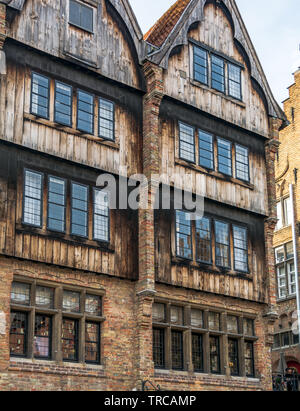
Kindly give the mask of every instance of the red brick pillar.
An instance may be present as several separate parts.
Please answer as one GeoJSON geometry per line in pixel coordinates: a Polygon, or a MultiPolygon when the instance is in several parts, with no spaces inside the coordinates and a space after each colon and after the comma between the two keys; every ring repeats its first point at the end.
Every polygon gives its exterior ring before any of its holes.
{"type": "Polygon", "coordinates": [[[141,188],[148,197],[148,209],[139,209],[139,279],[136,286],[137,339],[137,372],[136,385],[139,390],[143,381],[149,380],[153,381],[154,369],[152,357],[152,310],[153,300],[155,293],[155,249],[154,226],[154,211],[151,206],[153,200],[157,189],[150,184],[152,175],[158,175],[160,170],[159,117],[160,104],[163,96],[163,92],[162,69],[155,65],[149,62],[145,62],[144,67],[144,71],[147,88],[147,93],[144,98],[143,121],[143,173],[148,181],[148,185],[141,188]]]}

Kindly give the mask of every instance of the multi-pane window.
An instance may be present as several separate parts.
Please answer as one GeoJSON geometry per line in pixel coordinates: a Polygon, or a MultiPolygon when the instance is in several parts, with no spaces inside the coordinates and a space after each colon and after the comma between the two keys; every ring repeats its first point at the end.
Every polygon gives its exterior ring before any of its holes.
{"type": "Polygon", "coordinates": [[[88,187],[77,183],[72,183],[72,213],[71,217],[72,221],[71,226],[71,234],[83,237],[87,237],[88,233],[88,187]]]}
{"type": "Polygon", "coordinates": [[[114,140],[114,103],[105,99],[101,98],[99,100],[99,137],[109,140],[114,140]]]}
{"type": "Polygon", "coordinates": [[[278,298],[285,298],[296,294],[296,277],[294,259],[293,243],[291,242],[279,247],[275,249],[276,270],[277,274],[278,294],[278,298]]]}
{"type": "Polygon", "coordinates": [[[220,267],[229,268],[230,266],[230,246],[229,229],[229,225],[230,224],[219,221],[215,221],[215,225],[216,247],[216,265],[220,267]]]}
{"type": "Polygon", "coordinates": [[[25,170],[24,183],[23,213],[23,223],[37,227],[41,227],[42,223],[42,198],[43,178],[43,174],[35,172],[29,170],[25,170]]]}
{"type": "Polygon", "coordinates": [[[14,281],[11,290],[11,314],[10,351],[12,356],[52,360],[100,364],[101,357],[100,352],[100,341],[101,324],[104,320],[102,316],[102,296],[90,292],[86,290],[69,290],[60,285],[46,286],[34,280],[31,284],[14,281]],[[54,351],[54,346],[60,348],[54,351]]]}
{"type": "Polygon", "coordinates": [[[31,114],[47,119],[49,119],[49,100],[50,80],[46,77],[36,73],[32,73],[31,94],[31,114]]]}
{"type": "Polygon", "coordinates": [[[177,256],[188,259],[192,259],[192,229],[190,217],[190,214],[182,211],[176,211],[176,248],[177,256]]]}
{"type": "Polygon", "coordinates": [[[195,80],[207,85],[208,83],[208,52],[205,50],[199,47],[194,46],[196,47],[193,48],[194,52],[194,78],[195,80]]]}
{"type": "Polygon", "coordinates": [[[277,204],[277,215],[278,221],[277,223],[276,230],[278,230],[284,227],[286,227],[292,224],[292,203],[290,197],[286,197],[288,198],[281,199],[277,204]]]}
{"type": "Polygon", "coordinates": [[[218,171],[223,174],[230,176],[232,176],[232,146],[231,142],[228,141],[220,138],[217,139],[218,155],[218,171]]]}
{"type": "Polygon", "coordinates": [[[77,130],[90,134],[94,134],[94,96],[86,92],[78,90],[77,95],[77,130]]]}
{"type": "Polygon", "coordinates": [[[55,84],[55,102],[54,117],[54,121],[63,125],[70,126],[71,128],[72,122],[72,87],[66,84],[56,81],[55,84]]]}
{"type": "Polygon", "coordinates": [[[65,194],[66,188],[66,184],[65,180],[55,177],[49,176],[48,185],[48,229],[59,232],[65,232],[65,220],[66,192],[65,194]]]}
{"type": "Polygon", "coordinates": [[[211,219],[204,217],[201,219],[196,220],[196,248],[197,260],[203,263],[211,264],[212,260],[212,256],[211,231],[211,219]]]}
{"type": "Polygon", "coordinates": [[[238,145],[236,145],[236,178],[248,182],[250,178],[249,177],[249,152],[248,148],[238,145]]]}
{"type": "Polygon", "coordinates": [[[221,374],[225,372],[225,364],[229,364],[232,375],[242,375],[246,367],[247,375],[254,375],[254,348],[253,344],[256,340],[254,328],[254,320],[247,317],[234,316],[230,313],[213,312],[203,308],[184,306],[179,307],[175,304],[158,302],[153,304],[153,359],[155,368],[164,369],[185,370],[189,369],[188,359],[192,358],[194,372],[221,374]],[[252,347],[253,351],[244,352],[242,348],[245,341],[249,344],[248,348],[252,347]],[[228,339],[228,357],[225,359],[226,354],[222,347],[228,339]]]}
{"type": "Polygon", "coordinates": [[[82,3],[74,0],[69,0],[69,23],[85,30],[89,32],[93,32],[93,9],[82,3]]]}
{"type": "Polygon", "coordinates": [[[254,343],[252,342],[245,341],[244,346],[245,344],[244,348],[245,358],[244,356],[246,375],[248,377],[253,377],[255,376],[254,361],[254,343]]]}
{"type": "Polygon", "coordinates": [[[94,239],[98,241],[105,242],[109,242],[110,237],[109,228],[109,197],[107,192],[98,189],[94,189],[94,219],[93,223],[94,239]]]}
{"type": "Polygon", "coordinates": [[[242,98],[241,85],[241,68],[235,65],[228,63],[228,95],[237,99],[241,99],[242,98]]]}
{"type": "Polygon", "coordinates": [[[218,57],[212,54],[211,59],[211,82],[212,88],[213,88],[223,93],[225,93],[225,63],[223,59],[218,57]]]}
{"type": "Polygon", "coordinates": [[[235,270],[238,271],[244,272],[248,272],[248,238],[247,229],[243,227],[233,225],[233,229],[234,251],[234,262],[235,270]]]}
{"type": "Polygon", "coordinates": [[[298,329],[296,334],[294,331],[285,332],[287,331],[285,331],[274,335],[274,342],[273,349],[285,348],[299,344],[299,338],[298,329]]]}
{"type": "Polygon", "coordinates": [[[203,131],[199,130],[199,165],[205,168],[212,170],[214,169],[214,151],[213,136],[203,131]]]}
{"type": "Polygon", "coordinates": [[[195,161],[195,132],[194,128],[185,124],[181,123],[179,123],[179,146],[180,158],[189,162],[194,163],[195,161]]]}

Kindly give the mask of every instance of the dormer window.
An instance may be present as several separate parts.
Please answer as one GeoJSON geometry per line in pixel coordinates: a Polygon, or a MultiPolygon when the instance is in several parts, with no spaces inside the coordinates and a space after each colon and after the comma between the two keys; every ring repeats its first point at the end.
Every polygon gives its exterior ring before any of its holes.
{"type": "Polygon", "coordinates": [[[70,0],[69,3],[69,23],[75,26],[92,33],[93,31],[93,9],[90,7],[80,2],[74,0],[70,0]]]}

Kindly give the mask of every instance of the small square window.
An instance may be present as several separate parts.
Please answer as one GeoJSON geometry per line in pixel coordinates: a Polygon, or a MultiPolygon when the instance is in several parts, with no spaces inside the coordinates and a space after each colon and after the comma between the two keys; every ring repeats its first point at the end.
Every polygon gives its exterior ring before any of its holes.
{"type": "Polygon", "coordinates": [[[79,313],[80,311],[80,293],[69,291],[64,291],[63,296],[63,311],[66,312],[70,312],[79,313]]]}
{"type": "Polygon", "coordinates": [[[22,305],[26,305],[26,306],[30,305],[30,290],[31,288],[29,284],[25,284],[16,282],[13,282],[12,286],[11,295],[11,300],[12,304],[22,305]]]}
{"type": "Polygon", "coordinates": [[[156,303],[153,306],[153,313],[152,311],[153,320],[154,322],[161,323],[165,322],[166,318],[166,311],[165,306],[164,304],[156,303]]]}
{"type": "Polygon", "coordinates": [[[93,10],[92,8],[74,0],[70,0],[69,5],[69,23],[90,32],[93,32],[93,10]]]}
{"type": "Polygon", "coordinates": [[[85,312],[92,315],[97,316],[101,316],[102,314],[102,299],[100,296],[92,295],[88,295],[87,293],[85,303],[85,312]]]}

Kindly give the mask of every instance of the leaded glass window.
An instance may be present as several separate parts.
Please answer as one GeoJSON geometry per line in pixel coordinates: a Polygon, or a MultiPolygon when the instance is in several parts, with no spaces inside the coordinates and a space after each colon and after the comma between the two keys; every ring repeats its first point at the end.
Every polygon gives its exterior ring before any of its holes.
{"type": "Polygon", "coordinates": [[[192,232],[190,214],[186,212],[180,211],[176,211],[176,242],[177,256],[188,259],[192,259],[192,232]]]}
{"type": "Polygon", "coordinates": [[[217,221],[215,221],[215,226],[216,248],[216,265],[220,267],[229,268],[230,266],[230,251],[229,228],[229,224],[223,222],[217,221]]]}
{"type": "Polygon", "coordinates": [[[254,346],[253,342],[245,342],[244,344],[245,360],[245,364],[246,376],[249,377],[253,377],[255,376],[254,363],[254,346]]]}
{"type": "Polygon", "coordinates": [[[35,172],[29,170],[25,170],[24,183],[24,188],[23,211],[23,220],[24,224],[26,224],[37,227],[41,227],[42,223],[42,196],[43,174],[35,172]]]}
{"type": "Polygon", "coordinates": [[[241,145],[236,145],[236,178],[237,178],[244,181],[249,182],[249,152],[248,148],[240,146],[241,145]]]}
{"type": "Polygon", "coordinates": [[[13,311],[11,312],[10,341],[10,352],[11,356],[26,357],[27,353],[27,344],[28,322],[27,313],[13,311]]]}
{"type": "Polygon", "coordinates": [[[235,270],[238,271],[244,272],[248,272],[248,240],[247,229],[242,227],[237,226],[233,226],[234,253],[234,260],[235,270]]]}
{"type": "Polygon", "coordinates": [[[52,318],[44,315],[36,314],[35,319],[34,345],[34,357],[42,359],[51,359],[51,348],[52,326],[52,318]]]}
{"type": "Polygon", "coordinates": [[[183,370],[184,366],[183,365],[183,333],[180,331],[176,331],[172,330],[171,333],[171,343],[172,363],[172,369],[175,370],[183,370]]]}
{"type": "Polygon", "coordinates": [[[55,101],[54,120],[55,122],[71,127],[72,125],[72,87],[66,84],[56,81],[55,84],[55,101]]]}
{"type": "Polygon", "coordinates": [[[114,103],[105,99],[101,98],[99,100],[99,137],[109,140],[113,140],[115,139],[114,130],[115,132],[114,121],[114,103]]]}
{"type": "Polygon", "coordinates": [[[228,76],[229,84],[228,82],[229,89],[228,91],[229,95],[237,99],[241,100],[242,96],[241,81],[241,68],[235,65],[228,63],[228,76]]]}
{"type": "Polygon", "coordinates": [[[80,293],[71,291],[64,291],[63,296],[63,310],[64,312],[68,312],[79,313],[80,311],[80,293]]]}
{"type": "Polygon", "coordinates": [[[164,304],[156,303],[153,306],[152,313],[153,321],[158,323],[162,323],[165,322],[166,318],[166,308],[164,304]]]}
{"type": "Polygon", "coordinates": [[[45,287],[41,286],[37,286],[36,289],[36,293],[35,302],[36,306],[43,308],[52,309],[53,309],[54,305],[54,289],[52,288],[45,287]]]}
{"type": "Polygon", "coordinates": [[[155,368],[161,369],[165,368],[165,331],[162,329],[158,329],[154,328],[153,331],[153,359],[155,368]]]}
{"type": "Polygon", "coordinates": [[[210,264],[212,263],[212,259],[211,232],[211,222],[209,218],[204,217],[201,219],[196,219],[196,250],[197,260],[200,262],[210,264]]]}
{"type": "Polygon", "coordinates": [[[79,324],[78,320],[63,318],[62,323],[62,352],[64,361],[78,361],[78,336],[79,324]]]}
{"type": "Polygon", "coordinates": [[[199,165],[210,170],[214,170],[214,142],[213,137],[212,135],[201,130],[199,130],[199,165]]]}
{"type": "Polygon", "coordinates": [[[220,138],[219,137],[217,141],[218,149],[218,171],[223,174],[230,176],[232,176],[232,146],[230,142],[226,140],[220,138]]]}
{"type": "Polygon", "coordinates": [[[170,318],[171,316],[171,322],[172,324],[183,325],[183,308],[181,307],[172,306],[171,309],[171,313],[170,318]]]}
{"type": "Polygon", "coordinates": [[[77,183],[72,183],[72,215],[71,234],[82,237],[88,237],[88,187],[77,183]]]}
{"type": "Polygon", "coordinates": [[[85,359],[86,363],[99,364],[100,362],[100,323],[86,322],[85,337],[85,359]]]}
{"type": "Polygon", "coordinates": [[[230,315],[228,315],[227,318],[227,331],[232,334],[239,334],[239,321],[238,317],[230,315]]]}
{"type": "Polygon", "coordinates": [[[238,340],[232,339],[228,339],[228,348],[229,364],[231,372],[231,375],[236,376],[240,375],[239,374],[239,351],[238,340]]]}
{"type": "Polygon", "coordinates": [[[31,113],[37,116],[42,118],[49,119],[49,92],[50,80],[46,77],[36,73],[32,73],[31,97],[31,113]]]}
{"type": "Polygon", "coordinates": [[[255,335],[254,324],[254,320],[252,319],[244,318],[243,321],[244,331],[244,335],[249,336],[253,336],[255,335]]]}
{"type": "Polygon", "coordinates": [[[200,334],[192,334],[192,355],[194,370],[196,372],[202,372],[204,371],[203,350],[203,336],[200,334]]]}
{"type": "Polygon", "coordinates": [[[94,226],[94,239],[98,241],[105,242],[110,242],[110,231],[109,208],[109,197],[107,192],[98,189],[94,189],[94,222],[93,220],[94,226]]]}
{"type": "Polygon", "coordinates": [[[218,313],[213,312],[209,312],[208,318],[208,322],[209,330],[216,331],[220,331],[221,324],[220,321],[220,314],[218,313]]]}
{"type": "Polygon", "coordinates": [[[211,68],[212,84],[212,88],[213,88],[223,93],[225,93],[225,64],[223,59],[218,57],[214,55],[212,55],[211,60],[211,68]]]}
{"type": "Polygon", "coordinates": [[[90,134],[94,134],[94,96],[86,92],[78,90],[77,95],[77,129],[83,132],[90,134]]]}
{"type": "Polygon", "coordinates": [[[88,6],[84,4],[74,0],[70,0],[69,3],[69,23],[90,32],[93,32],[93,8],[89,7],[88,6]]]}
{"type": "Polygon", "coordinates": [[[185,124],[181,123],[179,123],[179,144],[180,158],[189,162],[194,163],[195,163],[195,132],[194,128],[185,124]]]}
{"type": "Polygon", "coordinates": [[[11,295],[11,300],[12,304],[21,305],[27,306],[30,305],[30,288],[31,290],[30,284],[25,284],[17,282],[13,282],[12,284],[11,295]]]}
{"type": "Polygon", "coordinates": [[[48,196],[48,229],[59,232],[65,232],[65,220],[66,192],[65,194],[66,186],[65,188],[66,183],[63,179],[55,177],[49,177],[48,196]]]}
{"type": "Polygon", "coordinates": [[[194,79],[204,84],[208,85],[208,55],[207,51],[199,47],[195,46],[193,47],[194,53],[194,79]]]}
{"type": "Polygon", "coordinates": [[[86,294],[85,303],[85,312],[91,315],[96,316],[101,316],[102,314],[102,298],[99,296],[94,295],[86,294]]]}
{"type": "Polygon", "coordinates": [[[209,340],[210,354],[210,369],[211,373],[215,374],[219,374],[221,373],[220,354],[220,341],[219,337],[210,336],[209,340]]]}
{"type": "Polygon", "coordinates": [[[196,309],[191,309],[191,326],[197,328],[204,328],[203,311],[196,309]]]}

